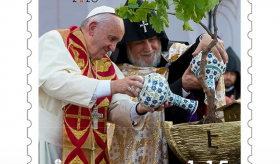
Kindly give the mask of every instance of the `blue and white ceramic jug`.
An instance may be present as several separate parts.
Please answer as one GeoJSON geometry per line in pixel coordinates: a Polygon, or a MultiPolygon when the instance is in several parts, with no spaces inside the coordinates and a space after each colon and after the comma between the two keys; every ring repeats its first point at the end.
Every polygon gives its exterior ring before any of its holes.
{"type": "Polygon", "coordinates": [[[178,106],[184,109],[193,114],[197,109],[198,105],[198,101],[192,100],[187,99],[175,94],[170,90],[169,85],[167,81],[162,75],[156,73],[152,73],[143,77],[143,84],[142,82],[143,87],[141,91],[139,93],[139,102],[144,106],[148,108],[158,108],[158,107],[166,102],[173,103],[174,106],[178,106]]]}
{"type": "MultiPolygon", "coordinates": [[[[211,52],[210,51],[207,55],[206,59],[207,61],[207,65],[205,66],[206,76],[206,83],[209,88],[214,90],[215,92],[215,82],[217,82],[226,70],[226,65],[223,61],[219,62],[215,55],[211,52]]],[[[200,69],[200,65],[202,54],[202,50],[198,55],[194,56],[191,62],[191,70],[193,74],[197,77],[199,75],[200,69]]],[[[207,104],[207,98],[205,94],[205,98],[204,103],[207,104]]],[[[216,96],[215,94],[215,101],[217,101],[216,96]]]]}

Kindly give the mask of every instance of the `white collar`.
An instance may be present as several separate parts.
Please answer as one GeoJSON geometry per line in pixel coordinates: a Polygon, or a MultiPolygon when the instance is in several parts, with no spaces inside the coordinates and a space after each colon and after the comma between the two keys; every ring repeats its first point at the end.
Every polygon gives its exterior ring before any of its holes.
{"type": "Polygon", "coordinates": [[[227,92],[228,92],[234,89],[234,86],[232,86],[229,88],[224,90],[227,92]]]}

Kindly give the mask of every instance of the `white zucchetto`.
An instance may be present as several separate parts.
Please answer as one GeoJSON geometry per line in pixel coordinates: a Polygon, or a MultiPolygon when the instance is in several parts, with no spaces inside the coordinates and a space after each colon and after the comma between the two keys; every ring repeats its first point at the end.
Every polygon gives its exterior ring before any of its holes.
{"type": "Polygon", "coordinates": [[[101,7],[97,7],[92,10],[87,16],[86,19],[92,16],[102,13],[111,13],[115,14],[115,9],[111,7],[105,6],[99,6],[101,7]]]}

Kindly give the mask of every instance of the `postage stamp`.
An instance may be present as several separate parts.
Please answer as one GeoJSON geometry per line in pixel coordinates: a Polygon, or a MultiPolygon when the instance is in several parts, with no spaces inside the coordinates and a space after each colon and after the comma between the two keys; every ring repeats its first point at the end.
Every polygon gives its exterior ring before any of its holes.
{"type": "MultiPolygon", "coordinates": [[[[61,159],[63,163],[70,163],[75,160],[84,163],[92,161],[110,163],[228,163],[236,164],[241,163],[241,135],[242,122],[241,77],[241,65],[243,61],[241,57],[241,0],[225,1],[198,1],[194,4],[175,1],[156,2],[130,1],[110,1],[73,0],[64,2],[56,1],[39,1],[39,104],[40,108],[39,117],[39,145],[40,152],[38,160],[42,163],[61,159]],[[167,69],[168,74],[164,73],[168,81],[171,91],[183,97],[185,103],[181,104],[174,101],[183,102],[181,98],[173,101],[174,106],[158,112],[145,114],[145,124],[141,130],[119,126],[117,122],[106,125],[107,121],[108,107],[101,108],[97,100],[94,108],[76,108],[64,102],[71,102],[75,105],[77,100],[72,100],[62,97],[55,103],[65,105],[57,117],[47,116],[58,112],[49,112],[47,99],[57,100],[60,91],[47,88],[46,83],[50,85],[59,85],[55,83],[49,82],[53,74],[59,74],[62,68],[70,73],[69,63],[62,62],[64,66],[52,66],[53,60],[60,61],[59,55],[53,52],[67,48],[84,76],[100,79],[108,78],[94,73],[100,71],[105,73],[98,60],[92,62],[82,57],[82,51],[87,51],[84,56],[93,59],[97,59],[97,52],[91,50],[91,45],[97,50],[101,45],[113,61],[125,75],[142,74],[139,70],[126,69],[119,65],[128,64],[139,67],[154,67],[167,69]],[[201,51],[208,46],[214,36],[218,36],[216,45],[211,50],[214,55],[207,54],[205,82],[196,81],[198,88],[188,80],[199,78],[197,74],[192,74],[187,68],[198,71],[203,69],[200,64],[200,58],[191,59],[194,52],[201,51]],[[125,34],[120,30],[116,31],[106,31],[112,24],[98,26],[99,16],[105,13],[110,14],[120,14],[121,17],[134,19],[134,20],[124,19],[125,34]],[[141,4],[145,9],[154,7],[153,12],[145,18],[141,14],[141,4]],[[55,130],[51,127],[53,134],[47,133],[47,125],[53,125],[54,121],[62,127],[55,130]],[[119,39],[117,43],[106,38],[102,46],[103,31],[109,34],[105,37],[119,39]],[[214,92],[214,98],[211,102],[206,91],[210,87],[214,92]],[[50,140],[50,135],[59,137],[62,132],[64,140],[50,140]],[[53,37],[60,38],[63,44],[48,39],[53,37]],[[87,143],[92,133],[95,138],[92,143],[87,143]],[[164,30],[160,29],[159,22],[165,22],[164,30]],[[188,92],[184,97],[182,91],[176,92],[178,88],[188,92]],[[90,119],[90,112],[96,112],[93,116],[93,123],[90,119]],[[199,104],[194,106],[187,101],[195,101],[199,104]],[[190,106],[194,107],[191,112],[185,112],[190,106]],[[47,159],[44,154],[55,154],[47,159]],[[151,62],[147,55],[155,56],[151,62]],[[182,81],[181,84],[174,84],[178,79],[182,81]],[[122,8],[121,3],[131,8],[122,8]],[[89,110],[88,116],[82,112],[89,110]],[[99,42],[93,41],[96,35],[99,42]],[[58,49],[47,48],[52,45],[58,49]],[[85,128],[79,127],[83,125],[89,124],[85,128]],[[94,130],[87,129],[94,125],[94,130]],[[162,9],[168,7],[168,12],[162,9]],[[133,13],[138,16],[132,18],[133,13]],[[83,145],[82,149],[76,145],[83,145]],[[129,47],[127,51],[122,48],[129,47]],[[147,57],[141,57],[145,53],[147,57]],[[97,112],[101,114],[97,118],[97,112]],[[218,4],[216,9],[214,3],[218,4]],[[43,70],[54,70],[49,72],[43,70]],[[103,138],[102,142],[97,140],[103,138]],[[56,130],[59,134],[54,134],[56,130]],[[95,146],[90,146],[93,142],[95,146]],[[160,17],[157,21],[156,16],[160,17]],[[91,72],[87,72],[88,68],[91,72]],[[49,92],[53,91],[53,95],[49,92]]],[[[164,98],[172,99],[176,97],[166,97],[164,90],[161,86],[155,86],[159,81],[154,81],[151,90],[145,89],[145,100],[140,99],[140,105],[151,104],[156,104],[164,98]]],[[[62,75],[57,75],[56,79],[62,78],[62,75]]],[[[62,87],[67,84],[61,84],[56,87],[62,87]]],[[[132,88],[128,86],[128,91],[131,92],[132,88]]],[[[120,28],[115,24],[113,28],[120,28]]],[[[70,59],[62,57],[64,61],[70,59]]],[[[150,69],[147,73],[154,73],[150,69]]],[[[102,17],[106,23],[106,18],[102,17]]]]}
{"type": "MultiPolygon", "coordinates": [[[[260,73],[265,76],[255,75],[260,78],[256,84],[263,85],[263,77],[268,78],[274,76],[271,72],[256,68],[250,70],[253,62],[251,53],[257,51],[252,48],[251,32],[253,27],[250,18],[257,20],[263,15],[252,14],[252,3],[239,0],[222,0],[216,10],[214,6],[217,0],[206,1],[200,0],[193,3],[185,1],[151,1],[131,0],[127,5],[125,0],[93,0],[35,1],[23,2],[24,10],[14,9],[27,15],[21,30],[26,30],[29,36],[23,36],[27,45],[26,55],[21,59],[27,63],[28,73],[23,79],[28,87],[26,94],[27,105],[22,105],[28,110],[13,115],[25,115],[27,123],[23,124],[25,140],[2,144],[7,148],[22,145],[15,151],[26,152],[16,160],[28,163],[96,163],[171,163],[204,164],[273,163],[276,159],[269,156],[266,160],[257,158],[263,153],[257,149],[253,155],[253,145],[261,145],[263,150],[269,152],[265,145],[279,145],[274,142],[279,134],[269,134],[269,128],[278,128],[275,124],[267,126],[253,120],[252,108],[268,111],[276,107],[268,107],[268,102],[256,97],[260,105],[252,104],[252,89],[263,96],[270,95],[267,90],[252,84],[252,73],[260,73]],[[147,91],[142,105],[137,98],[131,99],[127,96],[137,96],[138,86],[137,78],[151,73],[163,74],[168,83],[166,94],[160,82],[155,80],[151,82],[153,92],[147,91]],[[192,72],[191,67],[203,67],[202,60],[196,61],[192,60],[193,53],[202,51],[212,41],[212,37],[218,40],[211,50],[214,55],[206,52],[205,80],[201,81],[192,72]],[[152,109],[141,106],[150,100],[154,105],[164,98],[174,105],[165,104],[165,109],[152,109]],[[153,6],[153,11],[147,18],[143,9],[139,9],[142,3],[146,10],[153,6]],[[226,63],[226,67],[217,66],[218,60],[226,63]],[[116,15],[133,19],[137,21],[119,19],[116,15]],[[109,80],[122,84],[115,87],[109,80]],[[252,126],[256,127],[254,139],[252,126]],[[161,30],[160,22],[165,24],[161,30]],[[194,31],[185,31],[191,27],[194,31]],[[188,19],[199,20],[197,23],[188,19]],[[168,11],[163,10],[168,6],[168,11]]],[[[265,38],[279,34],[268,30],[275,26],[267,27],[266,33],[257,32],[265,38]]],[[[11,85],[5,82],[4,86],[14,86],[17,91],[21,85],[14,85],[11,80],[11,85]]],[[[9,50],[23,52],[21,46],[9,50]]],[[[3,34],[4,38],[9,38],[10,35],[3,34]]],[[[5,155],[10,161],[11,155],[5,155]]],[[[271,65],[278,65],[272,60],[271,65]]],[[[264,63],[268,69],[270,64],[264,63]]],[[[263,60],[259,56],[260,64],[263,60]]],[[[271,82],[272,86],[278,85],[271,82]]],[[[21,97],[16,99],[23,101],[21,97]]]]}
{"type": "MultiPolygon", "coordinates": [[[[194,4],[175,1],[171,2],[154,2],[150,3],[141,1],[108,1],[73,0],[65,2],[53,1],[39,1],[39,8],[39,149],[39,163],[59,162],[66,163],[73,161],[80,163],[94,162],[113,163],[228,163],[236,164],[241,163],[242,112],[241,87],[241,65],[243,61],[241,57],[241,1],[237,0],[229,1],[221,1],[216,8],[213,4],[218,1],[198,1],[194,4]],[[185,98],[184,102],[194,101],[198,103],[193,112],[186,112],[183,108],[186,104],[175,103],[183,100],[179,99],[173,101],[174,106],[154,113],[149,113],[144,116],[145,122],[141,130],[120,126],[117,119],[113,124],[108,124],[110,106],[100,106],[105,99],[99,96],[93,107],[78,102],[78,96],[75,100],[61,95],[65,90],[63,85],[67,85],[69,95],[78,94],[84,89],[80,86],[81,91],[72,91],[71,86],[56,81],[64,81],[63,76],[70,82],[78,77],[67,75],[75,72],[76,67],[81,69],[80,74],[88,78],[101,79],[110,79],[107,72],[109,68],[104,69],[100,60],[109,60],[96,57],[103,48],[107,54],[125,75],[140,75],[142,71],[126,69],[119,65],[130,64],[136,67],[154,67],[167,69],[168,75],[164,74],[168,81],[171,91],[185,98]],[[214,55],[206,54],[206,82],[197,81],[198,74],[193,74],[186,68],[195,69],[200,68],[201,59],[191,60],[194,52],[203,50],[217,34],[217,44],[211,50],[214,55]],[[110,14],[133,19],[134,20],[124,19],[124,27],[117,25],[110,14]],[[141,15],[141,4],[145,8],[157,7],[146,18],[141,15]],[[59,57],[58,50],[67,50],[71,55],[59,57]],[[49,105],[55,105],[62,107],[58,114],[55,109],[49,109],[49,105]],[[209,96],[208,87],[214,91],[213,102],[209,96]],[[98,18],[103,14],[108,14],[110,21],[107,25],[105,17],[98,18]],[[166,27],[162,31],[158,22],[164,22],[166,27]],[[89,119],[92,112],[101,113],[100,117],[95,113],[93,119],[89,119]],[[76,64],[65,62],[72,57],[76,64]],[[178,88],[187,91],[185,96],[183,91],[177,92],[178,88]],[[99,19],[103,20],[104,24],[99,26],[99,19]],[[121,3],[131,8],[122,8],[121,3]],[[53,62],[63,65],[53,66],[53,62]],[[181,80],[181,84],[175,84],[177,80],[181,80]],[[168,7],[168,12],[162,9],[168,7]],[[50,99],[55,102],[45,102],[50,99]],[[153,57],[151,62],[148,55],[153,57]],[[188,23],[188,16],[192,21],[188,23]],[[218,60],[226,64],[219,64],[218,60]],[[195,82],[189,83],[192,78],[195,82]],[[113,37],[117,42],[111,41],[113,37]],[[200,87],[196,89],[195,83],[200,87]],[[109,26],[115,26],[112,30],[109,26]],[[52,40],[54,37],[60,40],[52,40]],[[49,157],[44,156],[51,153],[49,157]],[[145,53],[145,57],[140,56],[145,53]],[[94,140],[90,139],[94,135],[94,140]],[[133,13],[136,17],[132,18],[133,13]],[[193,31],[189,31],[192,27],[193,31]]],[[[155,87],[160,81],[154,81],[150,92],[145,88],[145,99],[143,105],[150,101],[154,104],[165,97],[170,100],[176,97],[166,97],[164,90],[161,86],[155,87]]],[[[128,91],[132,92],[132,87],[128,87],[128,91]]],[[[154,72],[150,69],[146,74],[154,72]]],[[[185,108],[189,108],[190,104],[185,108]]]]}

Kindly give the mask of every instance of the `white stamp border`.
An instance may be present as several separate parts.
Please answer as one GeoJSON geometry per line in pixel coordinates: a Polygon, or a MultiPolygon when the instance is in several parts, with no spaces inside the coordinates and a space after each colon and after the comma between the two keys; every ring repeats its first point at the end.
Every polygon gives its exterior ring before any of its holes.
{"type": "MultiPolygon", "coordinates": [[[[31,70],[27,74],[27,85],[31,88],[27,92],[27,103],[29,107],[27,109],[27,121],[29,124],[27,127],[27,137],[29,141],[27,145],[27,155],[28,159],[23,160],[29,163],[37,163],[38,159],[38,120],[38,115],[37,111],[38,103],[38,92],[37,81],[38,69],[37,71],[38,63],[38,56],[37,58],[38,46],[38,1],[32,0],[26,3],[28,17],[27,24],[27,33],[31,33],[27,38],[27,52],[29,53],[27,57],[27,67],[31,70]]],[[[252,73],[250,73],[250,69],[252,66],[252,57],[250,54],[250,50],[252,50],[252,40],[249,36],[252,31],[252,22],[249,18],[252,13],[253,7],[252,3],[248,1],[241,1],[241,21],[242,26],[241,35],[241,42],[242,72],[242,77],[247,79],[244,86],[243,81],[242,83],[242,102],[242,134],[242,148],[241,150],[242,154],[241,158],[243,163],[253,163],[249,158],[253,155],[252,152],[253,148],[250,140],[252,137],[252,133],[253,131],[249,124],[252,119],[252,109],[249,107],[252,102],[252,91],[249,89],[252,84],[252,73]]]]}

